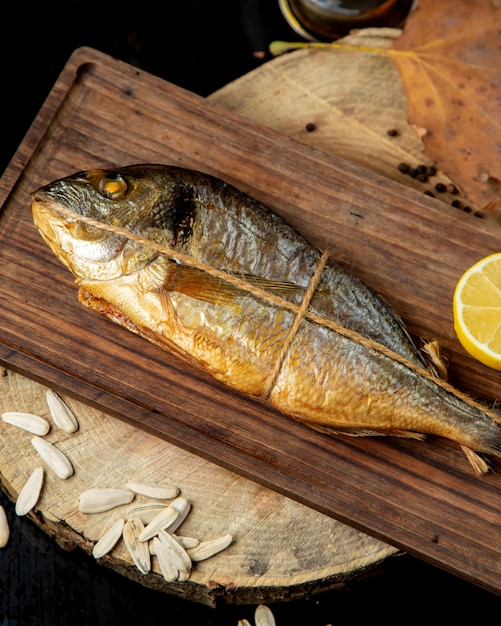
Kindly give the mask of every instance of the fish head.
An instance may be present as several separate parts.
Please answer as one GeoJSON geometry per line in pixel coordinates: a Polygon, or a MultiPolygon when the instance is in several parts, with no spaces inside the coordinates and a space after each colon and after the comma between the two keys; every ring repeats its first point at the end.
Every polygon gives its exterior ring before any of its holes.
{"type": "Polygon", "coordinates": [[[133,166],[117,170],[95,169],[77,173],[44,186],[35,191],[32,196],[32,212],[35,225],[44,240],[59,260],[78,278],[94,280],[108,280],[138,271],[158,256],[158,252],[144,244],[127,237],[124,230],[166,245],[170,245],[170,230],[164,226],[164,213],[160,209],[168,204],[162,197],[164,190],[155,176],[146,167],[133,166]],[[92,224],[82,221],[82,217],[92,220],[92,224]],[[102,223],[107,229],[97,226],[94,222],[102,223]],[[118,229],[122,232],[113,232],[113,228],[118,229]]]}

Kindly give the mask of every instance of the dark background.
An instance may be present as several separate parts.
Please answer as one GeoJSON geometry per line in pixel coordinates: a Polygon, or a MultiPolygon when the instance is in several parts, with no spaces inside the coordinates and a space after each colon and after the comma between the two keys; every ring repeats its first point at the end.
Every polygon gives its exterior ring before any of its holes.
{"type": "MultiPolygon", "coordinates": [[[[2,80],[0,94],[2,132],[0,142],[0,173],[5,168],[74,48],[84,45],[91,46],[203,96],[207,95],[266,61],[256,57],[255,53],[265,51],[271,39],[294,39],[278,9],[277,0],[181,0],[161,3],[144,0],[134,4],[90,0],[11,4],[1,9],[2,34],[0,44],[2,80]]],[[[28,519],[16,517],[11,502],[0,492],[0,502],[6,508],[11,527],[11,538],[6,548],[0,550],[0,626],[112,626],[116,624],[167,625],[236,625],[239,619],[247,618],[253,624],[254,606],[223,606],[213,609],[151,591],[108,570],[80,551],[65,552],[28,519]]],[[[294,623],[322,626],[330,624],[355,623],[376,619],[396,624],[409,621],[434,623],[473,620],[479,622],[499,618],[501,599],[415,558],[404,555],[389,561],[368,579],[355,581],[343,590],[325,593],[298,601],[272,605],[278,626],[294,623]]]]}
{"type": "Polygon", "coordinates": [[[0,42],[2,85],[0,92],[2,119],[2,136],[0,142],[0,172],[4,169],[73,50],[83,45],[95,48],[141,68],[204,97],[262,63],[254,55],[254,51],[265,51],[271,38],[293,37],[283,20],[276,0],[178,0],[163,2],[143,0],[133,4],[106,0],[50,0],[27,4],[10,0],[8,5],[0,8],[1,37],[0,42]]]}

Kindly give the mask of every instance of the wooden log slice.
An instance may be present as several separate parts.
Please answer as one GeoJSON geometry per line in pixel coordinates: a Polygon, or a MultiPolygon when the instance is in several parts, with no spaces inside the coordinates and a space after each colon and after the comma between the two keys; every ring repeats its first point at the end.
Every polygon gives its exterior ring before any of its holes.
{"type": "Polygon", "coordinates": [[[105,530],[137,504],[152,502],[150,498],[137,495],[132,503],[104,513],[85,514],[78,511],[78,496],[89,488],[122,487],[129,481],[176,485],[193,507],[177,533],[206,541],[229,532],[236,538],[230,547],[212,558],[196,563],[187,582],[166,583],[154,558],[152,572],[143,576],[135,566],[122,541],[101,562],[124,575],[145,585],[177,596],[212,605],[221,597],[229,603],[270,602],[301,597],[305,594],[333,588],[366,572],[397,552],[394,548],[255,483],[72,399],[64,398],[78,417],[80,427],[76,433],[69,435],[55,426],[48,410],[45,387],[6,369],[0,379],[0,411],[29,411],[49,419],[52,424],[51,431],[44,437],[67,455],[74,467],[74,475],[63,481],[41,460],[31,443],[32,434],[0,421],[0,462],[2,486],[13,503],[35,467],[45,467],[45,478],[41,498],[29,517],[65,549],[79,548],[90,554],[95,543],[105,530]]]}

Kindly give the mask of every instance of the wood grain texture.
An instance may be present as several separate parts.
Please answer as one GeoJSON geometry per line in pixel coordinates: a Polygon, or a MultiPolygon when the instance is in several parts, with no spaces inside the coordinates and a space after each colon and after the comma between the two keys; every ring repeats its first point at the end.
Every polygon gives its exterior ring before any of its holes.
{"type": "Polygon", "coordinates": [[[143,162],[168,162],[206,171],[227,180],[273,207],[315,243],[335,249],[336,258],[383,295],[417,336],[437,338],[448,353],[452,382],[474,395],[496,398],[499,394],[499,376],[467,358],[453,335],[450,303],[455,283],[467,265],[498,248],[499,228],[462,215],[434,200],[214,106],[200,98],[87,48],[75,53],[1,183],[4,205],[0,223],[1,362],[8,366],[96,406],[173,443],[429,561],[499,594],[501,590],[501,479],[495,474],[476,479],[459,449],[448,442],[431,438],[426,443],[389,440],[330,438],[310,430],[259,404],[228,391],[204,374],[190,368],[129,333],[80,309],[71,278],[43,245],[31,222],[29,193],[39,185],[79,169],[143,162]]]}

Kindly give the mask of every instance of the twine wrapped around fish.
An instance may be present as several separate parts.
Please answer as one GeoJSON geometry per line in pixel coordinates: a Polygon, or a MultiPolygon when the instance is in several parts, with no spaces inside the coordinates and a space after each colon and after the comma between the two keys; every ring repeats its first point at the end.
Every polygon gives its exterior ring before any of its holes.
{"type": "MultiPolygon", "coordinates": [[[[295,314],[294,322],[284,342],[282,350],[270,379],[270,383],[261,399],[266,399],[272,391],[273,385],[280,370],[286,352],[304,317],[320,325],[327,327],[336,332],[362,344],[369,348],[376,349],[437,383],[436,376],[429,371],[420,367],[384,346],[321,316],[307,310],[312,297],[320,279],[321,274],[332,253],[327,250],[323,252],[318,265],[312,277],[301,304],[297,305],[269,292],[262,288],[236,276],[224,271],[200,262],[185,254],[119,227],[115,225],[106,224],[102,222],[79,214],[60,206],[56,209],[58,214],[67,219],[76,220],[102,230],[125,237],[150,248],[178,262],[198,269],[216,278],[229,283],[240,289],[277,306],[290,310],[295,314]]],[[[473,403],[472,399],[449,385],[446,386],[459,397],[473,403]]]]}
{"type": "MultiPolygon", "coordinates": [[[[115,225],[110,225],[94,219],[78,214],[71,210],[59,206],[56,210],[63,218],[76,220],[102,230],[128,238],[148,247],[178,262],[198,269],[214,277],[232,284],[236,287],[270,303],[287,309],[295,313],[294,322],[284,343],[280,356],[277,360],[267,391],[263,394],[262,399],[267,399],[273,387],[273,383],[277,377],[286,352],[304,317],[362,344],[367,347],[377,350],[443,387],[465,401],[480,409],[488,411],[485,406],[475,402],[472,398],[456,389],[428,369],[420,367],[379,343],[366,338],[354,331],[348,329],[333,321],[307,310],[320,278],[321,274],[332,253],[328,249],[323,252],[303,299],[299,306],[267,291],[239,277],[201,262],[185,254],[119,227],[115,225]]],[[[501,421],[501,417],[491,411],[492,418],[501,421]]]]}
{"type": "MultiPolygon", "coordinates": [[[[428,433],[446,437],[458,442],[479,475],[489,470],[486,461],[473,450],[501,456],[501,417],[437,377],[435,370],[415,348],[403,326],[379,296],[332,261],[330,251],[318,252],[268,208],[215,178],[180,168],[140,165],[115,171],[91,170],[55,182],[35,192],[32,208],[36,226],[56,255],[76,277],[82,303],[169,350],[205,368],[225,384],[266,401],[284,413],[320,431],[358,436],[386,435],[419,438],[428,433]],[[247,261],[231,253],[242,244],[239,238],[251,238],[249,246],[259,261],[268,250],[267,238],[276,236],[279,248],[289,247],[309,269],[297,282],[283,269],[275,270],[281,261],[269,265],[281,277],[276,279],[241,270],[247,261]],[[221,240],[220,267],[209,261],[213,253],[200,243],[221,240]],[[100,231],[100,236],[72,226],[75,222],[100,231]],[[270,221],[278,234],[269,232],[257,220],[270,221]],[[301,296],[298,303],[282,296],[289,292],[301,296]],[[162,234],[162,242],[152,240],[152,231],[162,234]],[[103,232],[113,238],[108,246],[103,232]],[[103,274],[91,275],[97,266],[103,274]],[[232,285],[228,295],[222,285],[232,285]],[[237,235],[225,231],[234,227],[237,235]],[[283,312],[293,315],[292,323],[283,312]],[[207,284],[202,288],[201,273],[207,284]],[[128,247],[123,241],[136,242],[128,247]]],[[[254,269],[254,256],[247,265],[254,269]]]]}

